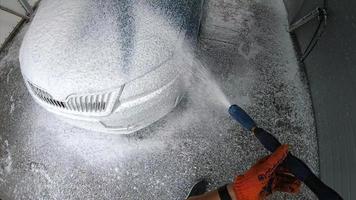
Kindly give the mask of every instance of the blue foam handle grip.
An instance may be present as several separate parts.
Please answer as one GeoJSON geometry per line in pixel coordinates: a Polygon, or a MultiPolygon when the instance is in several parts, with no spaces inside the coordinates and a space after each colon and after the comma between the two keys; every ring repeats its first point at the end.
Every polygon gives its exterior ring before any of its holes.
{"type": "Polygon", "coordinates": [[[236,105],[231,105],[228,110],[229,114],[247,130],[251,130],[255,127],[257,127],[256,123],[253,120],[242,108],[236,105]]]}

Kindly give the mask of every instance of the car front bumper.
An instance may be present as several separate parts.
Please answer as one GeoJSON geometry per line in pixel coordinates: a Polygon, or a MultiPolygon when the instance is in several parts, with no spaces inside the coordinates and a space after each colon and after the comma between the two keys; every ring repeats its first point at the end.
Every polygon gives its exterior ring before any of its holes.
{"type": "Polygon", "coordinates": [[[92,115],[79,115],[75,113],[65,112],[58,109],[58,106],[54,106],[45,101],[37,96],[27,81],[26,84],[35,101],[49,111],[56,114],[61,119],[75,126],[89,130],[102,132],[124,134],[128,134],[141,129],[149,125],[158,120],[171,111],[180,101],[184,95],[185,91],[184,82],[181,76],[179,75],[166,84],[155,90],[137,97],[120,101],[108,103],[109,111],[101,115],[94,116],[92,115]]]}

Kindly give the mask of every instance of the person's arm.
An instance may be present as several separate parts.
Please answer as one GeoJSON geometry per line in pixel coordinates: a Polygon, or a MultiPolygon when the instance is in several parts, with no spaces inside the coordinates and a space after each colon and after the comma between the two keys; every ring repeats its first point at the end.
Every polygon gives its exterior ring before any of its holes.
{"type": "MultiPolygon", "coordinates": [[[[214,191],[209,192],[202,195],[189,198],[187,199],[190,200],[223,200],[221,199],[220,199],[218,190],[214,190],[214,191]]],[[[230,196],[231,200],[237,200],[237,199],[233,190],[233,184],[231,183],[226,186],[228,195],[230,196]]]]}

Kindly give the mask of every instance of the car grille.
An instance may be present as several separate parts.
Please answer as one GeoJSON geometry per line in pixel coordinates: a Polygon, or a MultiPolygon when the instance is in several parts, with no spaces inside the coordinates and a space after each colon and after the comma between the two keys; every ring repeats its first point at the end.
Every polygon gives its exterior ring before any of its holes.
{"type": "Polygon", "coordinates": [[[81,112],[105,112],[112,94],[111,92],[99,94],[90,95],[78,96],[69,97],[66,101],[60,101],[53,98],[50,94],[43,90],[33,85],[32,83],[28,82],[31,89],[36,96],[37,97],[45,103],[58,108],[61,109],[72,111],[81,112]]]}
{"type": "Polygon", "coordinates": [[[89,95],[85,96],[81,96],[69,98],[67,102],[66,103],[67,107],[71,110],[82,112],[100,112],[105,111],[109,100],[111,95],[111,93],[107,93],[105,94],[89,95]]]}

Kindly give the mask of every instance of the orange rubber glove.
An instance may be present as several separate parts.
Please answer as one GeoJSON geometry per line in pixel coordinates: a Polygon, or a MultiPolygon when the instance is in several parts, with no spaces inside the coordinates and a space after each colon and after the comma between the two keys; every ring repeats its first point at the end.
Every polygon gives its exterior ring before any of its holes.
{"type": "Polygon", "coordinates": [[[280,191],[293,193],[297,193],[301,184],[302,183],[298,180],[284,168],[280,165],[286,157],[288,153],[288,145],[281,145],[274,153],[269,156],[267,156],[260,160],[243,175],[237,176],[234,182],[233,186],[234,192],[238,200],[258,200],[263,199],[274,191],[280,191]]]}
{"type": "MultiPolygon", "coordinates": [[[[296,194],[297,193],[300,191],[301,181],[298,179],[286,168],[285,168],[282,163],[282,167],[281,165],[276,168],[273,178],[271,178],[270,182],[272,182],[271,189],[271,193],[275,191],[278,191],[283,192],[296,194]]],[[[265,194],[267,195],[271,194],[269,193],[265,194]]]]}

